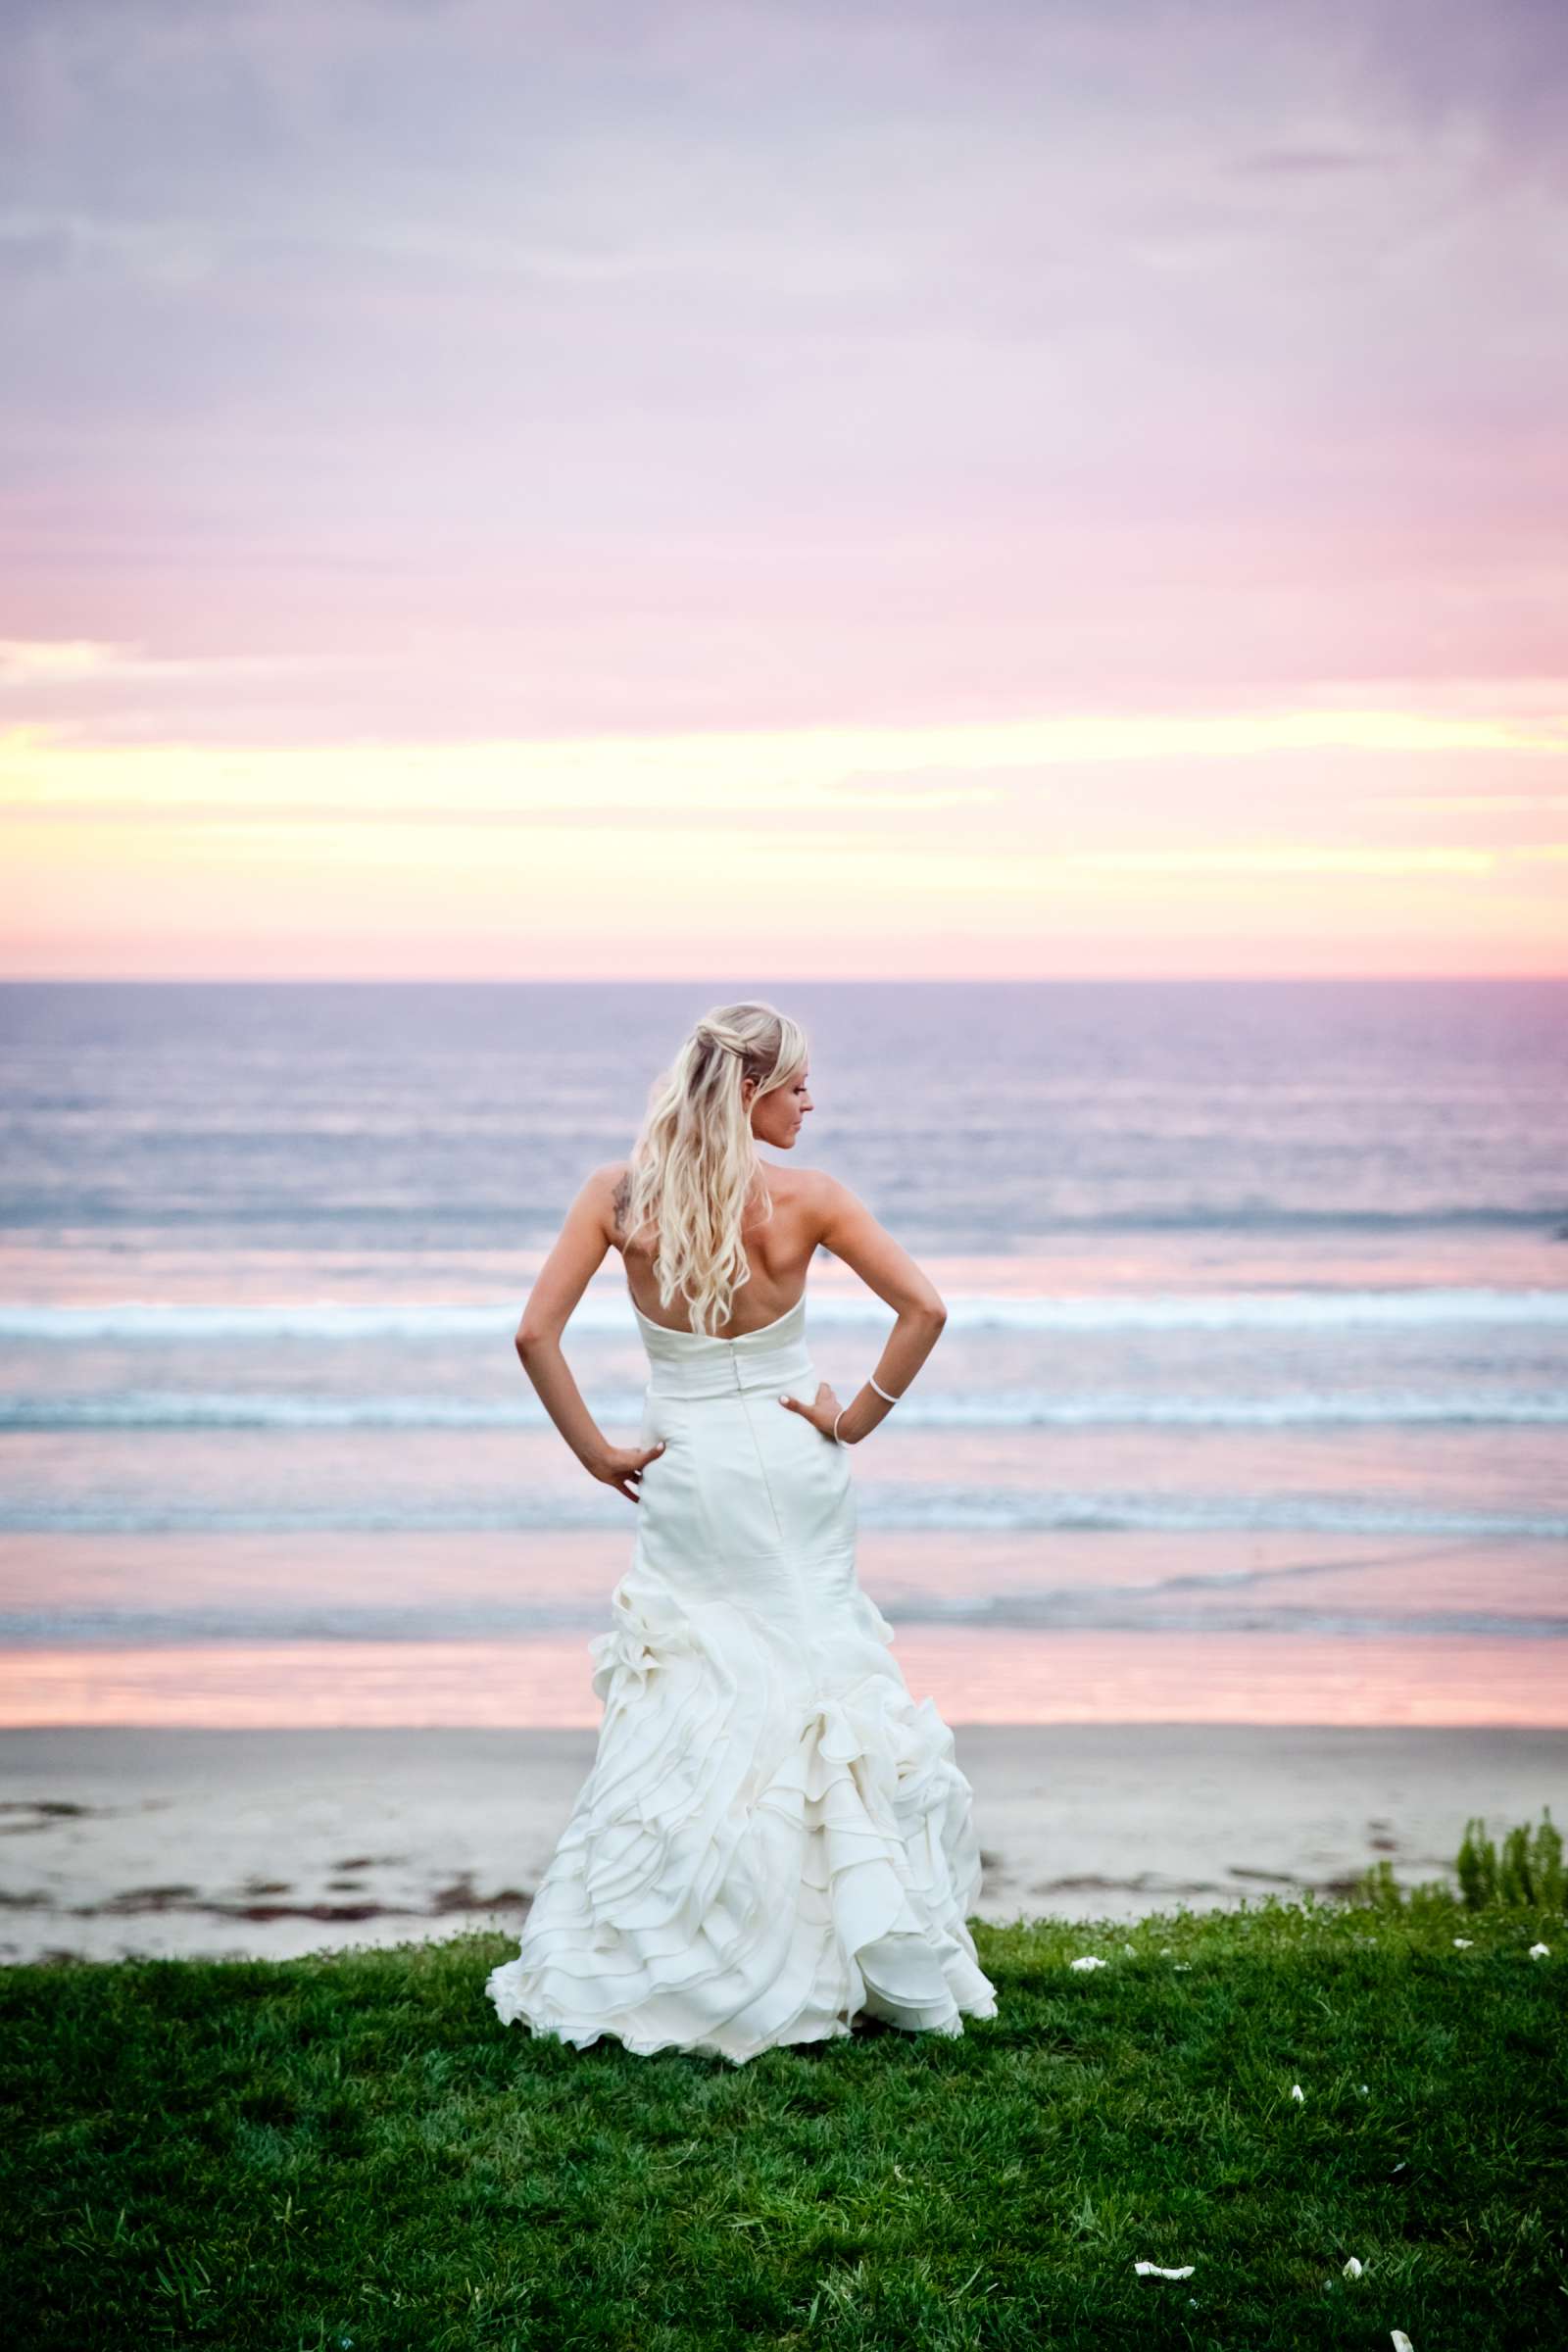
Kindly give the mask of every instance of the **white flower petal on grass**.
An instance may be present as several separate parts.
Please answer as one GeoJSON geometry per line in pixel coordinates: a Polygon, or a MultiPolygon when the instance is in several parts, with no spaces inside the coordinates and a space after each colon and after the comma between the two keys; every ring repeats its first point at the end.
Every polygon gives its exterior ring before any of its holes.
{"type": "Polygon", "coordinates": [[[1075,1970],[1085,1970],[1102,1967],[1107,1964],[1101,1958],[1093,1955],[1085,1955],[1075,1959],[1068,1965],[1075,1970]]]}
{"type": "Polygon", "coordinates": [[[1363,2082],[1357,2086],[1361,2095],[1369,2095],[1368,2085],[1363,2082]]]}
{"type": "Polygon", "coordinates": [[[1452,1939],[1454,1948],[1459,1949],[1472,1948],[1472,1939],[1456,1936],[1452,1939]]]}
{"type": "Polygon", "coordinates": [[[1395,2328],[1391,2331],[1394,2352],[1415,2352],[1410,2339],[1402,2329],[1395,2328]]]}
{"type": "Polygon", "coordinates": [[[1173,1973],[1177,1973],[1190,1972],[1192,1964],[1182,1963],[1173,1963],[1173,1973]]]}
{"type": "Polygon", "coordinates": [[[1195,2268],[1192,2264],[1176,2268],[1166,2268],[1148,2261],[1139,2260],[1134,2263],[1135,2274],[1150,2275],[1171,2279],[1176,2279],[1192,2277],[1195,2268]]]}
{"type": "Polygon", "coordinates": [[[1534,1959],[1549,1955],[1550,1947],[1544,1942],[1538,1942],[1530,1948],[1528,1956],[1534,1959]]]}
{"type": "Polygon", "coordinates": [[[1345,2263],[1342,2274],[1346,2278],[1355,2279],[1362,2277],[1364,2266],[1358,2258],[1351,2256],[1345,2263]]]}
{"type": "Polygon", "coordinates": [[[1304,2093],[1299,2083],[1293,2083],[1291,2090],[1291,2097],[1298,2102],[1304,2103],[1304,2093]]]}
{"type": "Polygon", "coordinates": [[[1136,1956],[1136,1951],[1134,1946],[1129,1942],[1124,1942],[1123,1948],[1125,1953],[1132,1956],[1136,1956]]]}

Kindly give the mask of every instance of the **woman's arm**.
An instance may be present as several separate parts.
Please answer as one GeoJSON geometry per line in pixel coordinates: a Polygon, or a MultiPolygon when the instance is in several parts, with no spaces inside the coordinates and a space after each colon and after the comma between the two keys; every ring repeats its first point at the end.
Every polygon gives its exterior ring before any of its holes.
{"type": "MultiPolygon", "coordinates": [[[[895,1311],[898,1319],[874,1370],[874,1379],[896,1398],[902,1396],[935,1346],[947,1319],[947,1306],[927,1276],[851,1190],[834,1178],[820,1172],[819,1237],[821,1244],[856,1272],[895,1311]]],[[[838,1425],[839,1441],[854,1444],[867,1436],[893,1408],[868,1382],[843,1409],[838,1425]]]]}
{"type": "Polygon", "coordinates": [[[558,1431],[591,1475],[638,1501],[634,1481],[662,1447],[629,1448],[612,1446],[594,1422],[562,1351],[560,1336],[613,1241],[612,1198],[621,1163],[605,1163],[587,1178],[569,1208],[560,1234],[531,1288],[514,1343],[520,1361],[558,1431]]]}

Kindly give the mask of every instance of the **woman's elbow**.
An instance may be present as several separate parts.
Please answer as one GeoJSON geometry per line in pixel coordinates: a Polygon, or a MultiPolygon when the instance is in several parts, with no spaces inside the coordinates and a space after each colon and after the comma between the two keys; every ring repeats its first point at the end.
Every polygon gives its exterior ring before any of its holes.
{"type": "Polygon", "coordinates": [[[514,1348],[519,1357],[525,1361],[529,1355],[538,1351],[553,1341],[557,1335],[544,1326],[530,1322],[525,1319],[519,1326],[514,1336],[514,1348]]]}

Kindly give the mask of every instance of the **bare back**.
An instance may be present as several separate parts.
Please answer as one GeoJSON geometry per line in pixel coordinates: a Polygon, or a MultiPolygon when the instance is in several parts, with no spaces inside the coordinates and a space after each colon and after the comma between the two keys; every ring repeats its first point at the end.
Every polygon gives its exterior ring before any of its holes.
{"type": "MultiPolygon", "coordinates": [[[[813,1252],[819,1248],[853,1270],[896,1314],[942,1322],[946,1312],[934,1283],[848,1188],[821,1169],[786,1168],[759,1162],[773,1205],[769,1216],[755,1197],[742,1227],[751,1275],[736,1296],[730,1326],[714,1338],[737,1339],[779,1320],[802,1300],[813,1252]]],[[[601,1163],[583,1183],[533,1284],[516,1336],[519,1348],[534,1341],[558,1342],[577,1302],[612,1246],[621,1253],[631,1300],[650,1322],[671,1331],[689,1330],[689,1323],[675,1320],[662,1307],[652,1254],[655,1235],[630,1245],[624,1228],[630,1173],[627,1159],[601,1163]]],[[[907,1378],[932,1343],[927,1340],[914,1361],[902,1368],[907,1378]]]]}
{"type": "MultiPolygon", "coordinates": [[[[759,1203],[749,1205],[741,1232],[752,1274],[736,1295],[731,1322],[716,1337],[736,1338],[779,1319],[803,1298],[811,1258],[824,1234],[824,1182],[815,1170],[764,1165],[764,1181],[773,1205],[770,1217],[759,1203]]],[[[623,1229],[629,1191],[629,1163],[620,1163],[613,1191],[612,1240],[621,1255],[632,1301],[649,1320],[667,1329],[690,1330],[689,1322],[675,1322],[661,1302],[654,1263],[654,1241],[645,1236],[629,1246],[623,1229]]]]}

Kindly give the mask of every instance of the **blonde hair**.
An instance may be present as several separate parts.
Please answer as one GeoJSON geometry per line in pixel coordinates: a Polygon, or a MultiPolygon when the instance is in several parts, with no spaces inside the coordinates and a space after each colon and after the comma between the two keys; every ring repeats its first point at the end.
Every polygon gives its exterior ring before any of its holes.
{"type": "Polygon", "coordinates": [[[749,1280],[751,1270],[742,1240],[743,1216],[755,1193],[771,1215],[763,1163],[758,1158],[749,1118],[758,1099],[791,1082],[808,1063],[807,1036],[799,1026],[765,1003],[742,1003],[716,1007],[695,1023],[669,1067],[655,1081],[630,1161],[624,1232],[628,1241],[650,1228],[657,1230],[656,1266],[662,1305],[669,1309],[678,1293],[686,1298],[692,1331],[710,1336],[730,1317],[735,1293],[749,1280]],[[750,1105],[742,1100],[742,1081],[755,1078],[758,1092],[750,1105]]]}

